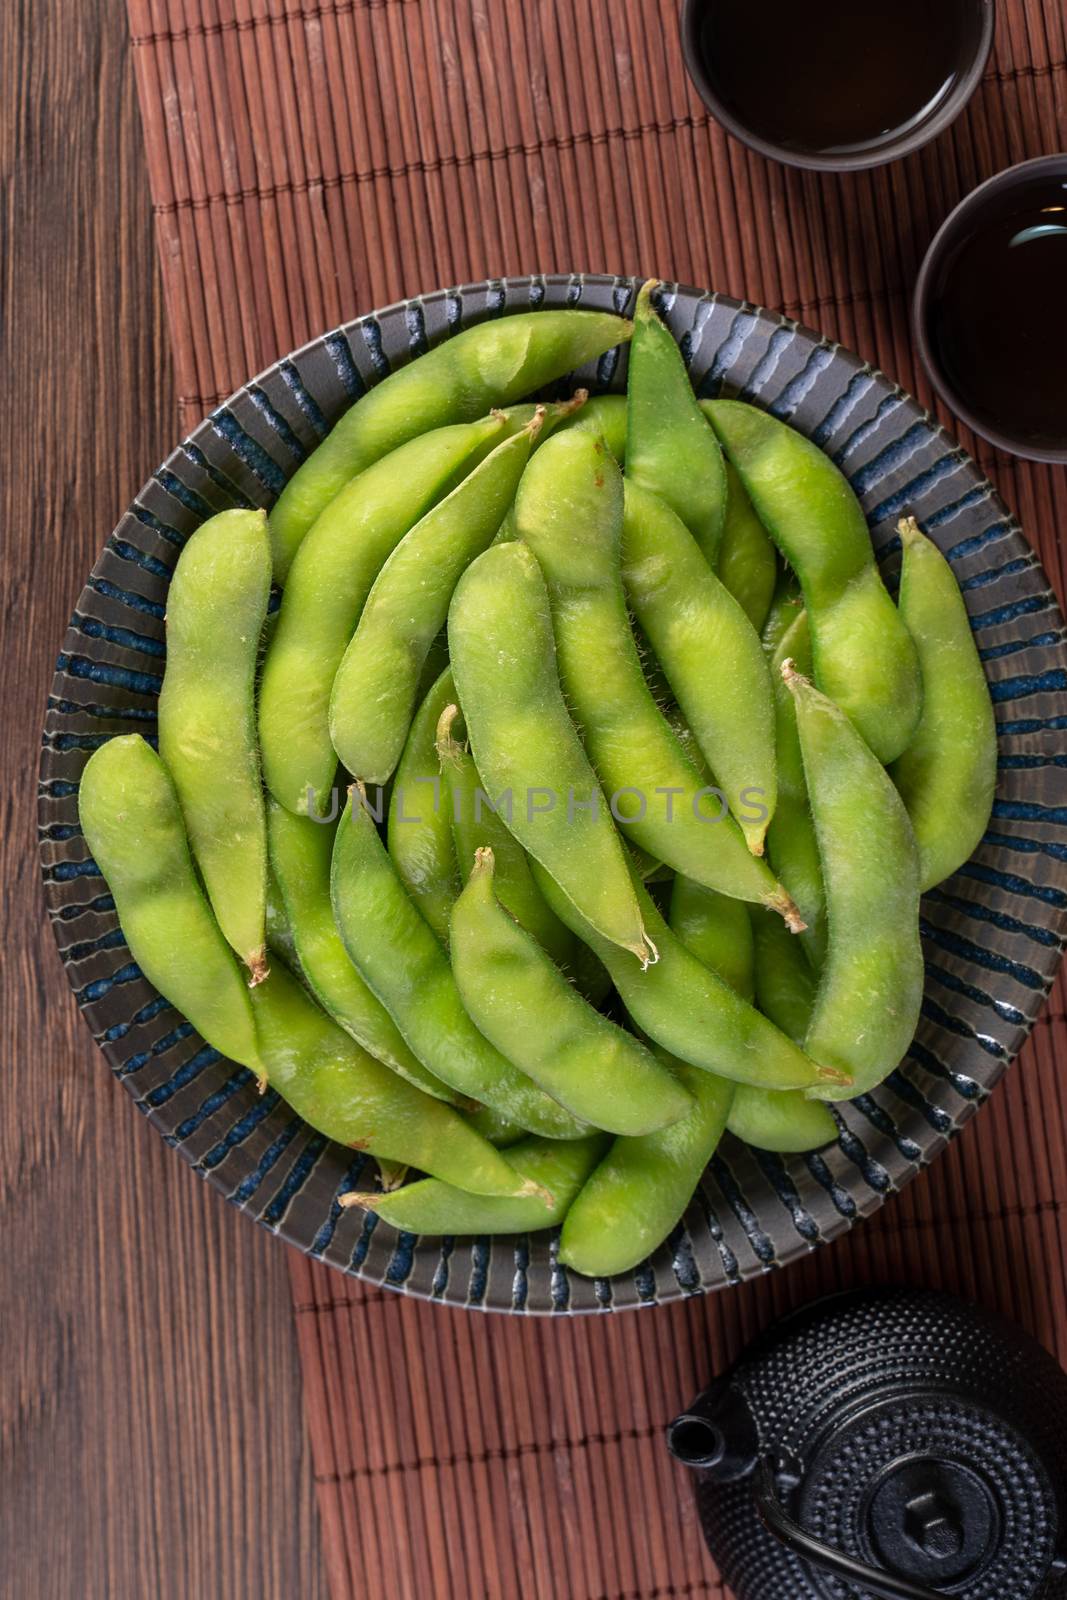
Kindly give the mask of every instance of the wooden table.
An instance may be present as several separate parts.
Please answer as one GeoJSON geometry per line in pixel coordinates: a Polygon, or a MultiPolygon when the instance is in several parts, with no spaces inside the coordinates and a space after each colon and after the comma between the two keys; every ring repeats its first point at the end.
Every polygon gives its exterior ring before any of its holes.
{"type": "Polygon", "coordinates": [[[42,711],[57,642],[104,536],[178,431],[125,13],[120,0],[45,0],[0,8],[5,194],[4,414],[2,454],[4,733],[0,816],[4,949],[0,1110],[0,1349],[0,1594],[30,1600],[188,1600],[325,1597],[284,1253],[215,1195],[134,1115],[70,1002],[42,905],[34,841],[34,788],[42,711]]]}

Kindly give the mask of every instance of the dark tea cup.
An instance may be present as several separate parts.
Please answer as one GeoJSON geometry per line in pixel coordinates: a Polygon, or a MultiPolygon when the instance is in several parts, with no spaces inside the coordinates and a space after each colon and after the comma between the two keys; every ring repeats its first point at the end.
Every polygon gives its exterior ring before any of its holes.
{"type": "Polygon", "coordinates": [[[994,32],[994,0],[897,0],[891,5],[862,0],[764,0],[683,0],[681,23],[686,67],[705,106],[728,131],[760,153],[783,163],[816,170],[843,171],[878,166],[916,150],[945,129],[961,112],[982,77],[994,32]]]}
{"type": "Polygon", "coordinates": [[[912,304],[916,343],[932,383],[955,414],[978,434],[1008,452],[1039,461],[1067,463],[1067,152],[1028,161],[999,173],[970,193],[946,219],[931,243],[919,273],[912,304]]]}

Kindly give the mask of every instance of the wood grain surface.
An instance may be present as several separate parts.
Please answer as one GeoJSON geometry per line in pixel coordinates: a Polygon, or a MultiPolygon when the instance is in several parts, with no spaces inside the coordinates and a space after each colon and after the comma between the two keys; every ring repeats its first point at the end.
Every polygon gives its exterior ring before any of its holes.
{"type": "Polygon", "coordinates": [[[19,1600],[321,1600],[324,1592],[284,1255],[174,1158],[113,1081],[72,1003],[44,915],[35,852],[33,805],[41,719],[57,643],[94,557],[128,500],[177,434],[174,394],[123,8],[115,0],[7,0],[0,10],[3,231],[2,413],[0,514],[3,542],[3,780],[0,798],[3,960],[0,1049],[0,1595],[19,1600]]]}

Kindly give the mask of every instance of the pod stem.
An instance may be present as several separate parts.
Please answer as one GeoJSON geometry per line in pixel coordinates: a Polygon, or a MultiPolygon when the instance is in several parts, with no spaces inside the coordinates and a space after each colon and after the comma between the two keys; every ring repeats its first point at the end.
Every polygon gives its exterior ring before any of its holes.
{"type": "Polygon", "coordinates": [[[492,880],[495,869],[495,861],[493,849],[488,846],[480,846],[475,848],[474,860],[470,875],[470,880],[486,877],[492,880]]]}
{"type": "Polygon", "coordinates": [[[766,907],[782,916],[790,933],[797,934],[806,931],[807,927],[795,902],[783,886],[780,886],[762,902],[766,907]]]}
{"type": "Polygon", "coordinates": [[[589,397],[589,390],[580,387],[567,401],[558,402],[555,409],[557,414],[560,419],[566,418],[582,408],[589,397]]]}
{"type": "Polygon", "coordinates": [[[385,1194],[377,1194],[368,1192],[350,1191],[340,1196],[338,1202],[339,1206],[345,1209],[358,1206],[370,1211],[375,1211],[378,1205],[390,1198],[385,1194]]]}
{"type": "Polygon", "coordinates": [[[252,988],[264,981],[269,975],[269,967],[265,947],[261,946],[244,959],[249,971],[248,987],[252,988]]]}
{"type": "Polygon", "coordinates": [[[899,519],[897,526],[897,532],[905,546],[924,537],[915,516],[910,515],[899,519]]]}
{"type": "Polygon", "coordinates": [[[781,676],[786,685],[794,694],[802,688],[811,686],[811,681],[797,670],[794,661],[791,657],[786,657],[781,664],[781,676]]]}
{"type": "Polygon", "coordinates": [[[454,735],[453,730],[458,722],[462,722],[462,714],[458,706],[453,703],[444,708],[438,721],[435,734],[435,747],[439,762],[443,765],[447,762],[453,764],[457,762],[462,751],[462,743],[454,735]]]}

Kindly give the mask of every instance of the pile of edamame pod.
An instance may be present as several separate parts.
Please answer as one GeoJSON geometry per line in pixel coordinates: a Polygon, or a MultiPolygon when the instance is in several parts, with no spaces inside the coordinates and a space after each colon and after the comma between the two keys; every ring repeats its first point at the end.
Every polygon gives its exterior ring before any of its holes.
{"type": "Polygon", "coordinates": [[[812,1150],[837,1136],[831,1103],[868,1092],[898,1065],[914,1034],[923,986],[918,897],[969,858],[989,819],[997,764],[992,706],[959,589],[938,548],[905,519],[899,603],[884,588],[860,504],[830,458],[782,421],[737,400],[699,401],[647,284],[632,321],[580,308],[513,315],[466,329],[369,390],[298,469],[271,512],[228,510],[205,522],[185,544],[170,584],[158,754],[139,736],[114,737],[89,759],[80,788],[81,821],[140,969],[213,1046],[269,1084],[316,1130],[379,1159],[382,1192],[344,1195],[415,1234],[513,1234],[560,1226],[559,1259],[597,1277],[631,1269],[672,1232],[725,1130],[773,1152],[812,1150]],[[629,340],[628,393],[538,405],[523,398],[629,340]]]}

